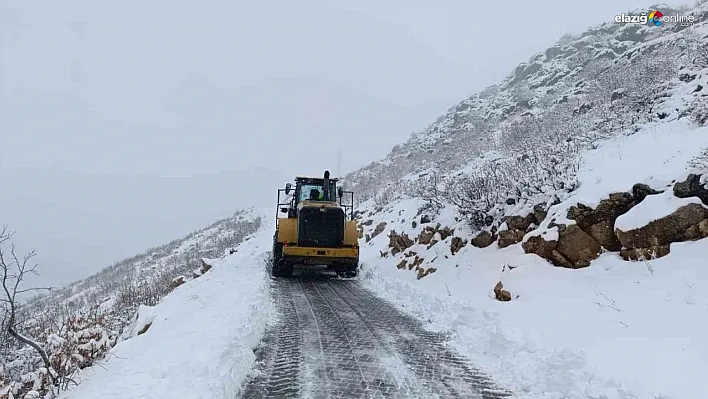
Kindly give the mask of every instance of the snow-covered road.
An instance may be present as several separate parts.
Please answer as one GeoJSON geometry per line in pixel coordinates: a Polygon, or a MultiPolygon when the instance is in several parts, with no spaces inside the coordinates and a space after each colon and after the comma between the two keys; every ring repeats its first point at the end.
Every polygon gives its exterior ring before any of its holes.
{"type": "Polygon", "coordinates": [[[446,335],[427,331],[422,322],[403,313],[361,286],[357,281],[333,279],[326,275],[304,274],[289,279],[273,280],[272,293],[278,309],[277,318],[268,330],[256,353],[258,357],[253,373],[246,381],[241,393],[243,398],[404,398],[478,398],[493,399],[510,397],[509,393],[501,389],[448,346],[446,335]]]}

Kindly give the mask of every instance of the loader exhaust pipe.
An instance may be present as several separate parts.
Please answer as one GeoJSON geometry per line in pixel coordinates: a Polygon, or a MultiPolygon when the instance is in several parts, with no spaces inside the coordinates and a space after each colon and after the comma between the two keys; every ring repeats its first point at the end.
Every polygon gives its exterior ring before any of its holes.
{"type": "Polygon", "coordinates": [[[323,186],[323,196],[325,201],[331,201],[330,194],[330,183],[329,185],[330,172],[326,169],[324,173],[323,186]]]}

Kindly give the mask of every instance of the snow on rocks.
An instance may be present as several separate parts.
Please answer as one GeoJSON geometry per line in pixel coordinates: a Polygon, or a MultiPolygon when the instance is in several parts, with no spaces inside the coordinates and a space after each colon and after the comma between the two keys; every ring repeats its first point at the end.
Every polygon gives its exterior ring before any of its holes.
{"type": "Polygon", "coordinates": [[[669,253],[669,243],[704,238],[700,223],[708,216],[701,203],[706,189],[700,183],[701,175],[685,173],[687,162],[700,151],[701,146],[708,145],[704,128],[697,129],[682,122],[672,122],[660,127],[650,125],[635,135],[608,141],[587,155],[588,162],[579,174],[583,177],[580,187],[574,195],[549,210],[550,215],[536,231],[526,234],[522,240],[524,251],[541,256],[557,266],[573,268],[586,267],[603,251],[621,251],[622,258],[629,260],[664,256],[669,253]],[[653,152],[657,142],[677,152],[667,158],[665,153],[654,158],[663,162],[647,162],[647,158],[631,155],[613,159],[607,156],[630,143],[639,150],[632,153],[645,154],[644,147],[653,152]],[[546,237],[550,229],[554,229],[553,239],[546,237]],[[614,192],[621,182],[625,187],[614,192]],[[623,173],[615,173],[611,171],[620,169],[623,173]],[[682,138],[679,142],[674,142],[678,136],[682,138]],[[685,178],[681,183],[676,181],[685,178]]]}
{"type": "MultiPolygon", "coordinates": [[[[372,220],[363,228],[366,233],[385,221],[382,231],[362,246],[362,283],[404,310],[428,322],[431,329],[452,332],[455,346],[478,366],[524,398],[650,398],[693,399],[708,391],[708,382],[702,376],[708,373],[708,345],[701,335],[708,329],[708,271],[705,267],[708,240],[699,238],[702,231],[708,231],[708,219],[695,216],[705,207],[693,182],[704,177],[690,177],[685,164],[708,144],[708,128],[695,128],[681,120],[658,125],[650,125],[632,135],[608,141],[586,154],[578,190],[568,198],[549,207],[545,219],[525,233],[520,245],[474,245],[478,233],[470,231],[449,207],[438,213],[429,211],[420,200],[403,200],[378,213],[366,204],[360,209],[364,220],[372,220]],[[668,216],[681,219],[682,239],[671,243],[671,255],[637,262],[626,262],[618,251],[627,249],[621,235],[622,228],[642,228],[668,216]],[[523,250],[534,242],[551,246],[538,250],[561,254],[569,264],[555,268],[545,259],[523,250]],[[431,246],[415,239],[431,228],[437,230],[448,228],[455,233],[431,246]],[[392,232],[412,238],[413,244],[393,255],[388,235],[392,232]],[[685,205],[694,207],[695,217],[672,216],[685,205]],[[473,242],[454,251],[449,250],[454,238],[473,242]],[[435,272],[419,279],[415,268],[435,268],[435,272]],[[685,187],[692,187],[692,195],[686,194],[685,187]]],[[[522,227],[519,220],[509,219],[501,228],[522,227]]]]}
{"type": "MultiPolygon", "coordinates": [[[[402,253],[381,258],[380,252],[387,249],[387,239],[367,247],[362,254],[362,283],[411,314],[429,322],[429,328],[453,332],[456,347],[505,386],[516,390],[524,398],[571,398],[604,397],[614,399],[637,397],[693,398],[695,393],[708,389],[708,383],[697,376],[708,371],[708,365],[701,359],[708,356],[708,347],[699,336],[708,327],[704,317],[708,304],[708,271],[704,268],[707,240],[674,244],[672,256],[643,263],[626,263],[614,253],[604,253],[589,267],[579,270],[550,267],[542,258],[525,254],[519,246],[478,248],[468,245],[454,255],[439,243],[429,248],[417,243],[402,253]],[[434,267],[436,271],[421,279],[411,269],[395,267],[413,250],[424,267],[434,267]],[[678,364],[690,364],[689,374],[682,374],[660,360],[662,355],[678,364]],[[665,336],[686,338],[664,341],[665,336]]],[[[387,220],[391,230],[406,231],[409,222],[387,220]]]]}
{"type": "Polygon", "coordinates": [[[142,334],[146,332],[151,325],[156,316],[155,307],[140,305],[135,315],[133,323],[125,330],[122,336],[123,339],[129,339],[142,334]]]}
{"type": "Polygon", "coordinates": [[[675,197],[672,191],[668,190],[662,194],[650,196],[617,218],[615,222],[615,228],[623,232],[627,232],[639,229],[651,223],[668,217],[676,213],[681,209],[695,209],[691,216],[695,216],[682,222],[687,223],[684,229],[699,222],[708,215],[708,208],[703,205],[700,199],[696,197],[682,198],[675,197]],[[702,209],[706,209],[707,211],[703,213],[702,209]]]}

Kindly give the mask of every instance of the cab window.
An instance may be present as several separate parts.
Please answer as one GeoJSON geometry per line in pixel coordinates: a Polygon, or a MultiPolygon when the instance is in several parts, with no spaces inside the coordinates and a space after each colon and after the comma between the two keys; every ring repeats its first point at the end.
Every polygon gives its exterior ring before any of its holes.
{"type": "Polygon", "coordinates": [[[316,185],[302,185],[300,192],[300,196],[299,201],[307,200],[319,200],[322,198],[323,194],[322,186],[316,185]],[[314,198],[312,197],[314,194],[314,198]]]}

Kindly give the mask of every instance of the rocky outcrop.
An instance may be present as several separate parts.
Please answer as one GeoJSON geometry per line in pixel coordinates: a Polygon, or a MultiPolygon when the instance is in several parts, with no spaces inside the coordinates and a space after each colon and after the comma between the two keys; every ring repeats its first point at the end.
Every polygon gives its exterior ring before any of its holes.
{"type": "Polygon", "coordinates": [[[421,264],[423,263],[424,259],[416,255],[413,261],[409,265],[408,263],[408,268],[409,270],[418,269],[421,264]]]}
{"type": "MultiPolygon", "coordinates": [[[[435,272],[437,269],[433,267],[425,268],[421,266],[424,261],[424,259],[416,255],[412,262],[408,259],[402,259],[397,265],[398,270],[415,270],[417,274],[417,279],[419,280],[424,277],[430,274],[435,272]]],[[[411,251],[407,256],[415,253],[411,251]]]]}
{"type": "Polygon", "coordinates": [[[623,254],[623,258],[630,259],[637,257],[632,254],[656,254],[648,258],[664,256],[670,252],[669,244],[679,242],[704,238],[701,232],[701,224],[705,225],[708,218],[708,210],[700,204],[694,203],[682,206],[672,213],[666,216],[652,221],[641,227],[625,231],[618,228],[616,232],[618,238],[627,251],[623,254]]]}
{"type": "Polygon", "coordinates": [[[451,250],[451,254],[454,255],[467,244],[467,240],[464,240],[460,237],[453,237],[451,241],[450,250],[451,250]]]}
{"type": "Polygon", "coordinates": [[[615,231],[615,223],[618,217],[626,213],[636,205],[644,200],[648,196],[662,193],[643,184],[635,184],[630,192],[619,192],[610,194],[607,198],[600,201],[597,207],[592,208],[579,202],[568,209],[566,217],[576,223],[568,225],[552,223],[548,226],[557,226],[557,238],[548,241],[543,235],[529,238],[523,245],[524,251],[528,253],[534,253],[546,259],[556,266],[571,268],[580,268],[589,266],[590,262],[598,257],[603,249],[615,252],[621,250],[625,247],[618,237],[615,231]]]}
{"type": "Polygon", "coordinates": [[[553,265],[568,268],[574,268],[574,264],[569,261],[558,251],[556,249],[558,242],[556,239],[547,239],[542,235],[538,236],[533,236],[523,243],[522,246],[525,252],[531,254],[535,254],[551,262],[553,265]]]}
{"type": "Polygon", "coordinates": [[[557,238],[551,239],[547,239],[544,234],[531,237],[521,245],[526,253],[532,253],[550,261],[553,265],[569,268],[580,268],[589,266],[591,260],[596,259],[601,252],[601,246],[594,238],[584,231],[577,225],[557,225],[557,238]]]}
{"type": "Polygon", "coordinates": [[[642,202],[647,196],[652,195],[660,194],[664,191],[656,190],[652,189],[652,188],[645,184],[637,183],[632,188],[632,194],[635,204],[642,202]]]}
{"type": "Polygon", "coordinates": [[[706,205],[708,205],[708,184],[701,184],[701,179],[703,176],[694,174],[690,174],[686,180],[675,184],[673,188],[674,195],[679,198],[684,198],[697,197],[706,205]]]}
{"type": "Polygon", "coordinates": [[[535,229],[547,216],[547,212],[545,209],[543,204],[538,204],[533,207],[533,211],[525,216],[512,215],[505,218],[507,229],[498,232],[498,245],[501,249],[518,243],[522,241],[525,234],[535,229]]]}
{"type": "Polygon", "coordinates": [[[396,233],[394,229],[389,234],[389,246],[391,249],[391,255],[395,255],[398,253],[402,252],[414,244],[414,242],[408,235],[404,233],[400,234],[396,233]]]}
{"type": "Polygon", "coordinates": [[[439,224],[437,227],[437,231],[440,235],[441,239],[441,241],[446,239],[454,234],[454,229],[450,229],[449,227],[445,227],[441,228],[439,224]]]}
{"type": "Polygon", "coordinates": [[[490,232],[485,230],[477,234],[471,241],[472,245],[478,248],[484,248],[490,246],[496,240],[496,236],[495,236],[490,232]]]}
{"type": "Polygon", "coordinates": [[[203,259],[201,259],[200,264],[201,262],[201,265],[199,269],[193,271],[192,276],[192,278],[196,278],[200,277],[212,269],[212,265],[208,263],[203,259]]]}
{"type": "Polygon", "coordinates": [[[512,297],[510,292],[508,291],[503,289],[503,285],[501,281],[499,281],[495,286],[494,288],[495,298],[500,301],[511,301],[512,297]]]}
{"type": "Polygon", "coordinates": [[[417,270],[417,279],[419,280],[428,275],[435,272],[437,269],[432,267],[428,268],[422,268],[418,267],[417,270]]]}
{"type": "Polygon", "coordinates": [[[518,216],[513,215],[506,218],[506,223],[509,230],[516,230],[525,232],[532,224],[536,224],[537,222],[536,218],[534,213],[531,213],[524,217],[518,216]]]}
{"type": "Polygon", "coordinates": [[[543,204],[538,204],[533,207],[533,212],[535,219],[534,223],[538,225],[539,224],[543,221],[544,221],[547,216],[547,211],[544,206],[543,204]]]}
{"type": "Polygon", "coordinates": [[[388,223],[384,222],[380,222],[376,227],[372,233],[371,235],[367,234],[366,235],[365,241],[368,242],[375,237],[384,231],[388,223]]]}
{"type": "MultiPolygon", "coordinates": [[[[670,243],[696,240],[708,237],[708,210],[699,203],[691,203],[680,207],[670,214],[652,221],[643,226],[629,230],[616,229],[615,233],[623,247],[619,254],[626,260],[643,260],[661,257],[670,254],[670,243]]],[[[675,183],[672,189],[673,196],[679,198],[698,198],[703,204],[708,205],[708,187],[701,183],[703,176],[691,173],[684,181],[675,183]]],[[[635,196],[639,199],[639,195],[633,191],[635,196]]]]}
{"type": "Polygon", "coordinates": [[[171,291],[178,287],[182,285],[186,282],[186,277],[184,276],[179,276],[175,278],[170,282],[169,289],[171,291]]]}
{"type": "Polygon", "coordinates": [[[137,335],[141,335],[147,332],[150,327],[151,327],[152,323],[153,322],[149,322],[144,325],[137,331],[137,335]]]}
{"type": "MultiPolygon", "coordinates": [[[[580,228],[591,236],[596,242],[609,251],[618,251],[622,248],[622,244],[617,238],[614,231],[614,225],[617,218],[631,209],[637,203],[633,194],[629,193],[613,193],[606,199],[601,200],[597,207],[593,209],[582,204],[578,204],[569,208],[567,218],[575,221],[580,228]]],[[[647,192],[642,190],[639,194],[645,197],[647,192]]]]}
{"type": "MultiPolygon", "coordinates": [[[[665,256],[670,253],[670,243],[708,238],[708,209],[698,203],[684,205],[671,214],[650,222],[643,226],[626,231],[615,227],[617,219],[645,200],[649,196],[665,193],[665,191],[656,190],[644,184],[635,184],[629,192],[611,193],[608,198],[601,200],[595,209],[579,203],[569,208],[566,217],[576,223],[567,225],[550,223],[548,227],[557,227],[557,234],[543,234],[530,237],[522,245],[526,253],[537,254],[557,266],[576,268],[588,266],[591,261],[599,256],[603,249],[619,253],[624,260],[641,260],[665,256]]],[[[698,175],[689,175],[686,181],[674,184],[673,195],[680,198],[698,197],[704,203],[708,191],[698,175]]],[[[518,223],[518,218],[512,222],[518,223]]]]}
{"type": "Polygon", "coordinates": [[[498,240],[497,240],[499,248],[504,248],[514,244],[516,244],[522,241],[525,233],[524,231],[513,229],[505,230],[499,231],[498,236],[498,240]]]}
{"type": "Polygon", "coordinates": [[[454,229],[450,229],[449,227],[441,227],[439,223],[437,226],[427,226],[422,230],[417,239],[418,244],[427,245],[429,248],[436,244],[437,242],[442,241],[454,234],[454,229]]]}
{"type": "Polygon", "coordinates": [[[419,244],[428,245],[430,244],[434,237],[436,233],[435,229],[434,228],[429,226],[424,229],[419,235],[417,240],[419,244]]]}
{"type": "Polygon", "coordinates": [[[212,265],[208,263],[203,259],[201,259],[201,267],[202,275],[212,269],[212,265]]]}
{"type": "Polygon", "coordinates": [[[698,229],[701,236],[702,237],[708,237],[708,220],[702,220],[698,225],[698,229]]]}
{"type": "Polygon", "coordinates": [[[592,236],[584,231],[577,225],[568,225],[567,227],[559,226],[559,238],[555,250],[561,254],[564,258],[576,268],[589,266],[591,260],[596,259],[601,252],[601,246],[592,236]]]}
{"type": "Polygon", "coordinates": [[[384,231],[387,225],[387,223],[385,222],[380,222],[376,227],[373,232],[372,234],[372,238],[376,237],[378,235],[384,231]]]}

